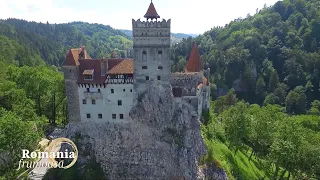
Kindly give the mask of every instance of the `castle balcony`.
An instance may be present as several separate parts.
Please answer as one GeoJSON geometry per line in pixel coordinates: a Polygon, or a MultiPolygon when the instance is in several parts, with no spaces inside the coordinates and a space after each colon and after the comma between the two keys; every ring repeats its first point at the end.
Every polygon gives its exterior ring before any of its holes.
{"type": "Polygon", "coordinates": [[[102,96],[101,92],[89,92],[85,91],[84,94],[84,96],[85,98],[98,99],[102,98],[102,96]]]}

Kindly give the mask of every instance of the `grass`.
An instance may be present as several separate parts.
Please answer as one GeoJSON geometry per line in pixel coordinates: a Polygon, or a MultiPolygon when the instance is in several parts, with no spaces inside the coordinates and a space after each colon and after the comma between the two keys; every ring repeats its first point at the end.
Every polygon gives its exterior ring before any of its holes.
{"type": "Polygon", "coordinates": [[[231,150],[223,143],[218,140],[209,140],[211,141],[206,141],[208,148],[212,148],[213,150],[213,154],[214,158],[226,172],[228,176],[229,179],[250,180],[254,180],[263,179],[264,176],[265,178],[265,173],[262,169],[261,165],[260,164],[255,157],[252,157],[250,161],[249,162],[250,152],[246,152],[239,150],[235,155],[235,152],[231,150]]]}

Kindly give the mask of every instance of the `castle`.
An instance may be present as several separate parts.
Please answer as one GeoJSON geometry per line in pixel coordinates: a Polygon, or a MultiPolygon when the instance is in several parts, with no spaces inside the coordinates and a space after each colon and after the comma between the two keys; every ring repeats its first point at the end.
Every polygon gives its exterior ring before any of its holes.
{"type": "Polygon", "coordinates": [[[184,101],[193,106],[195,115],[200,117],[203,109],[208,110],[210,105],[210,90],[209,81],[210,69],[203,70],[197,46],[196,43],[192,50],[184,72],[179,72],[171,73],[170,52],[170,20],[156,21],[160,17],[157,12],[152,1],[145,15],[146,21],[132,20],[133,46],[133,59],[92,59],[84,48],[78,48],[69,50],[62,67],[65,80],[68,109],[69,122],[83,121],[106,122],[130,122],[129,112],[139,98],[149,86],[164,86],[171,85],[173,95],[178,103],[184,101]]]}

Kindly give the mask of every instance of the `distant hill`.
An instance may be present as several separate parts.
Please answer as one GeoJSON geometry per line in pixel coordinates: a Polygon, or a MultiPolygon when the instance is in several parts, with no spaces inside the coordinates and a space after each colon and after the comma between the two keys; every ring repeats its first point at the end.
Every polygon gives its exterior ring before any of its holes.
{"type": "Polygon", "coordinates": [[[108,57],[112,56],[117,57],[124,57],[125,55],[126,49],[132,47],[131,37],[120,31],[108,26],[100,24],[91,24],[83,22],[75,22],[63,24],[55,24],[31,22],[18,19],[9,19],[5,20],[0,20],[0,38],[2,42],[0,42],[0,47],[4,52],[0,51],[0,56],[7,56],[5,49],[9,48],[11,52],[10,54],[17,60],[19,65],[31,65],[34,63],[28,62],[24,59],[37,59],[39,62],[39,58],[52,65],[60,66],[64,59],[68,49],[83,46],[87,49],[91,57],[108,57]],[[35,58],[25,58],[30,55],[35,58]]]}
{"type": "MultiPolygon", "coordinates": [[[[195,37],[199,36],[196,34],[192,34],[176,33],[171,33],[171,43],[174,44],[181,42],[183,38],[187,39],[189,37],[195,37]]],[[[132,37],[132,30],[121,30],[120,28],[120,31],[124,33],[128,36],[132,37]]]]}

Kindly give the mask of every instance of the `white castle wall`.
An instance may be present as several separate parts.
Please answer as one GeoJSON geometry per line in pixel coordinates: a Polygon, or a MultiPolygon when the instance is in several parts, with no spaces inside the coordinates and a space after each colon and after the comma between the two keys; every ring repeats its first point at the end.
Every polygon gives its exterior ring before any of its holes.
{"type": "Polygon", "coordinates": [[[80,111],[81,121],[87,121],[104,122],[108,121],[113,122],[126,122],[130,121],[129,113],[133,105],[133,84],[108,84],[106,88],[94,88],[90,87],[90,93],[86,93],[88,88],[79,86],[78,91],[79,97],[80,111]],[[118,104],[118,100],[122,100],[122,104],[120,107],[118,104]],[[83,105],[83,99],[87,99],[87,103],[83,105]],[[98,114],[102,114],[102,119],[98,119],[98,114]],[[120,114],[124,114],[124,118],[120,120],[120,114]],[[95,99],[96,104],[92,104],[92,99],[95,99]],[[113,119],[112,114],[116,114],[116,119],[113,119]],[[87,118],[88,112],[91,116],[91,118],[87,118]],[[113,89],[115,93],[111,93],[111,89],[113,89]],[[98,93],[98,89],[100,89],[100,93],[98,93]]]}

